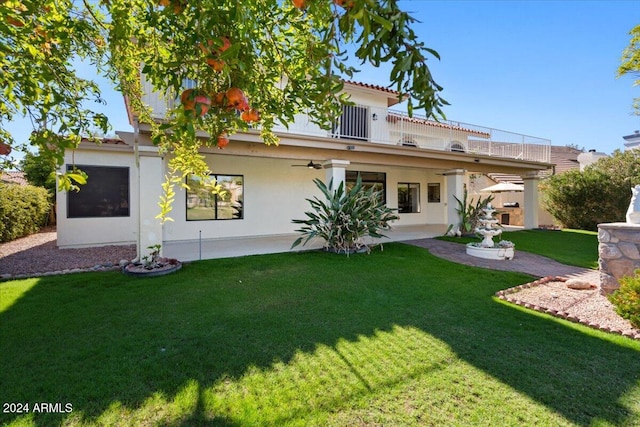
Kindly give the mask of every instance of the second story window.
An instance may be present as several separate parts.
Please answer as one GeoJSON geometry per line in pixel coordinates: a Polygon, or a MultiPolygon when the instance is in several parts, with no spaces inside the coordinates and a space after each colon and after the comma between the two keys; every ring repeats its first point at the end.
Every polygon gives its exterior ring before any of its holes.
{"type": "Polygon", "coordinates": [[[343,139],[365,140],[369,140],[369,111],[367,107],[352,105],[345,105],[343,108],[342,114],[339,119],[334,125],[333,133],[335,137],[343,139]]]}

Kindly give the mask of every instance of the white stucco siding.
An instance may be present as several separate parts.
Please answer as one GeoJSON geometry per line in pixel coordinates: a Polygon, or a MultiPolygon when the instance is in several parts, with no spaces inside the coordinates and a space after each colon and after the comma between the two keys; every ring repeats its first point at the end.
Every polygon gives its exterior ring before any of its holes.
{"type": "MultiPolygon", "coordinates": [[[[72,157],[69,151],[65,157],[65,163],[62,167],[63,171],[71,164],[81,165],[125,167],[129,168],[129,216],[121,217],[68,218],[67,192],[58,192],[56,196],[57,206],[57,245],[62,248],[69,247],[80,247],[131,244],[135,243],[137,236],[136,232],[138,211],[137,173],[133,152],[98,150],[76,150],[72,157]]],[[[88,179],[92,180],[90,174],[88,179]]]]}
{"type": "MultiPolygon", "coordinates": [[[[257,158],[213,154],[206,157],[211,170],[216,174],[225,175],[242,175],[244,184],[243,204],[244,214],[243,219],[187,221],[186,190],[178,190],[172,214],[173,222],[166,223],[164,229],[164,238],[165,242],[204,239],[214,239],[293,234],[298,226],[292,223],[292,219],[304,219],[306,211],[310,210],[310,205],[305,199],[321,195],[313,182],[314,178],[325,179],[325,171],[301,167],[307,162],[298,160],[257,158]]],[[[445,197],[444,178],[428,170],[362,165],[349,165],[348,170],[386,173],[387,205],[393,208],[398,207],[397,190],[398,183],[418,183],[420,187],[420,213],[400,214],[400,218],[394,225],[444,224],[445,197]],[[441,203],[427,203],[427,183],[439,183],[441,187],[441,203]]]]}
{"type": "Polygon", "coordinates": [[[444,186],[444,182],[443,177],[435,174],[434,172],[427,170],[404,168],[385,168],[375,169],[363,167],[359,169],[361,170],[385,172],[387,181],[387,205],[392,208],[398,209],[398,184],[402,183],[419,184],[420,189],[419,193],[420,213],[402,213],[398,214],[400,219],[392,224],[398,226],[432,224],[444,224],[444,211],[445,205],[443,196],[444,186]],[[428,203],[428,183],[439,183],[441,192],[441,203],[428,203]]]}
{"type": "Polygon", "coordinates": [[[225,155],[207,155],[206,159],[213,173],[223,175],[242,175],[244,188],[243,201],[243,219],[187,221],[186,191],[181,189],[177,193],[172,217],[175,221],[165,224],[164,241],[194,240],[200,238],[209,239],[290,234],[297,228],[292,219],[302,219],[310,204],[304,199],[320,193],[313,182],[314,178],[324,179],[324,171],[303,167],[307,162],[297,160],[244,157],[225,155]]]}

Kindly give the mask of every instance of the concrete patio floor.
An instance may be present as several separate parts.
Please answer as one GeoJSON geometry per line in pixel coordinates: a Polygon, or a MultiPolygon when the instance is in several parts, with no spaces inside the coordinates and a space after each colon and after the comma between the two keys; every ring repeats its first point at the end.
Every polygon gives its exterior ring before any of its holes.
{"type": "MultiPolygon", "coordinates": [[[[250,255],[287,252],[291,251],[291,245],[300,235],[296,233],[292,234],[267,236],[253,236],[237,238],[170,241],[164,241],[163,246],[163,254],[167,257],[179,259],[183,261],[192,261],[203,259],[221,258],[250,255]]],[[[402,241],[433,238],[444,234],[448,226],[444,224],[435,224],[433,225],[405,226],[398,226],[384,233],[389,238],[377,239],[367,239],[366,243],[383,243],[395,241],[402,241]]],[[[308,245],[295,247],[294,251],[317,249],[322,247],[322,240],[311,240],[308,245]]]]}

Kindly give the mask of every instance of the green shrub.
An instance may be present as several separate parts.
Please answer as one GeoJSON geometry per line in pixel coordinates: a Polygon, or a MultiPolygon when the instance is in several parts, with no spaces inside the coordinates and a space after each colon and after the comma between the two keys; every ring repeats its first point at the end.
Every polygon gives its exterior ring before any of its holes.
{"type": "Polygon", "coordinates": [[[625,221],[625,217],[631,198],[631,188],[640,183],[640,150],[628,150],[624,152],[616,150],[611,157],[603,158],[588,166],[583,171],[573,170],[549,177],[540,183],[543,206],[557,221],[567,228],[597,231],[597,224],[602,223],[625,221]]]}
{"type": "Polygon", "coordinates": [[[37,232],[46,222],[51,207],[47,190],[43,188],[29,185],[24,186],[12,184],[0,184],[0,242],[5,242],[37,232]]]}
{"type": "Polygon", "coordinates": [[[303,234],[293,243],[292,248],[302,243],[305,244],[314,237],[324,239],[326,248],[347,254],[352,251],[369,248],[363,241],[364,237],[368,236],[377,238],[386,237],[379,231],[390,228],[389,222],[398,218],[393,209],[386,207],[382,198],[373,187],[364,189],[359,175],[356,184],[350,189],[345,189],[344,183],[340,183],[337,189],[333,190],[333,180],[328,187],[318,178],[313,181],[323,194],[326,200],[314,199],[307,199],[314,211],[305,213],[308,218],[304,220],[293,220],[294,223],[304,225],[297,231],[303,234]]]}
{"type": "Polygon", "coordinates": [[[634,327],[640,328],[640,269],[637,269],[633,277],[625,277],[620,280],[620,288],[612,294],[608,296],[609,300],[614,304],[616,312],[622,317],[629,320],[634,327]]]}

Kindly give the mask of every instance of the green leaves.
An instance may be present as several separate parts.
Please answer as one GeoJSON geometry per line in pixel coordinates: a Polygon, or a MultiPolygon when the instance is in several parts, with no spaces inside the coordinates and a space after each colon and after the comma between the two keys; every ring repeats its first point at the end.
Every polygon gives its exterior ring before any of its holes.
{"type": "Polygon", "coordinates": [[[292,248],[302,244],[307,244],[312,238],[319,238],[325,240],[325,247],[347,254],[351,251],[364,248],[368,250],[368,246],[364,243],[363,238],[367,236],[377,238],[385,237],[379,230],[389,229],[391,221],[399,219],[394,210],[385,206],[381,196],[374,188],[364,189],[359,175],[356,184],[350,189],[346,189],[343,182],[334,190],[332,181],[327,185],[321,180],[315,178],[314,182],[324,197],[324,201],[318,198],[307,199],[313,210],[304,213],[308,219],[300,220],[293,219],[293,223],[302,225],[301,229],[295,230],[303,234],[292,244],[292,248]]]}
{"type": "MultiPolygon", "coordinates": [[[[50,151],[58,166],[64,163],[64,150],[76,147],[81,137],[105,133],[109,130],[107,117],[97,113],[87,101],[103,102],[96,82],[78,77],[74,64],[80,61],[95,67],[96,73],[108,77],[127,99],[131,113],[138,121],[149,125],[152,139],[162,152],[173,155],[168,175],[179,177],[208,170],[199,149],[217,146],[219,136],[250,130],[249,125],[224,95],[231,88],[239,88],[246,94],[250,108],[259,112],[260,121],[252,123],[266,144],[278,143],[273,126],[291,123],[299,113],[307,114],[311,122],[329,130],[348,98],[341,94],[344,78],[351,78],[357,70],[347,54],[349,45],[356,45],[356,59],[376,66],[391,61],[390,87],[397,88],[400,100],[408,99],[408,111],[424,107],[428,115],[442,115],[441,107],[447,103],[439,97],[440,86],[434,82],[427,64],[427,57],[440,58],[435,51],[424,47],[411,28],[416,20],[399,8],[395,0],[347,0],[340,6],[329,0],[312,0],[304,10],[296,9],[289,0],[204,0],[199,2],[142,0],[112,0],[100,2],[76,2],[69,0],[7,1],[0,3],[0,14],[5,18],[0,33],[0,137],[15,145],[5,125],[17,116],[27,115],[36,131],[30,142],[43,152],[50,151]],[[152,115],[146,103],[145,92],[155,91],[174,101],[182,92],[186,82],[205,98],[190,113],[184,104],[176,103],[162,122],[152,115]]],[[[162,212],[167,213],[172,199],[165,187],[162,212]]],[[[62,187],[72,188],[79,182],[70,177],[62,187]]]]}
{"type": "MultiPolygon", "coordinates": [[[[618,77],[628,74],[636,74],[640,73],[640,25],[638,25],[630,31],[631,39],[629,44],[623,52],[622,61],[617,72],[618,77]]],[[[634,109],[636,110],[636,114],[640,114],[640,97],[634,99],[634,109]]],[[[640,86],[640,79],[636,79],[634,82],[634,86],[640,86]]]]}

